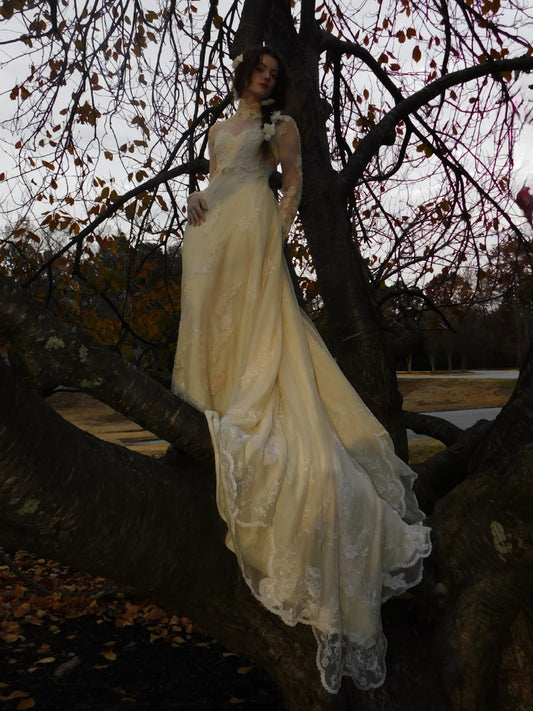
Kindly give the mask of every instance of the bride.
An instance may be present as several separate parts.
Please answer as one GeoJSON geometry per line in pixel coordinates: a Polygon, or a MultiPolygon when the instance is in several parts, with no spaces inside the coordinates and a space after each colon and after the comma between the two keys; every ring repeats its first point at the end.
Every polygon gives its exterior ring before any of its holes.
{"type": "Polygon", "coordinates": [[[210,128],[210,182],[206,190],[191,195],[188,202],[188,224],[183,243],[182,311],[172,389],[206,414],[215,453],[218,509],[227,526],[226,545],[235,553],[246,582],[259,601],[289,625],[311,624],[317,641],[317,664],[323,685],[330,693],[338,692],[343,676],[349,676],[361,690],[376,687],[384,682],[386,645],[381,624],[380,605],[421,581],[423,558],[430,554],[429,528],[425,527],[412,490],[414,472],[394,454],[390,438],[341,373],[312,324],[296,303],[282,248],[298,208],[302,183],[299,134],[294,119],[282,114],[288,75],[279,55],[265,46],[249,50],[235,60],[234,89],[240,100],[235,114],[210,128]],[[267,181],[279,164],[284,178],[279,205],[267,181]]]}

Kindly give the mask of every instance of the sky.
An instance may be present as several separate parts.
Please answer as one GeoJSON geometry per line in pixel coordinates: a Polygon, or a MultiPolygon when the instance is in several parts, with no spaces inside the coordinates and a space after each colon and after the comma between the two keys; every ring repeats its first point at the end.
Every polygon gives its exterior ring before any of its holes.
{"type": "Polygon", "coordinates": [[[524,103],[521,109],[524,123],[523,123],[519,139],[516,145],[515,154],[514,179],[518,189],[525,184],[533,187],[533,77],[529,75],[524,75],[520,78],[521,94],[523,97],[524,103]]]}
{"type": "MultiPolygon", "coordinates": [[[[523,100],[521,110],[525,117],[529,112],[529,118],[525,123],[522,129],[520,139],[516,147],[514,175],[515,186],[517,190],[525,183],[533,183],[533,89],[528,88],[532,77],[525,77],[521,83],[521,93],[523,100]]],[[[24,61],[11,63],[0,72],[0,119],[5,118],[14,103],[9,100],[9,92],[16,83],[25,77],[27,70],[24,61]]],[[[349,9],[351,13],[371,15],[376,12],[379,6],[374,0],[369,0],[365,3],[341,0],[340,4],[349,9]]],[[[1,41],[7,39],[7,35],[3,34],[0,38],[0,61],[8,58],[13,49],[11,45],[1,46],[1,41]]],[[[197,5],[200,13],[204,11],[208,4],[206,0],[196,0],[195,5],[197,5]]],[[[220,10],[222,13],[229,0],[220,0],[220,10]]],[[[9,142],[12,137],[9,133],[4,133],[3,137],[9,142]]],[[[4,157],[2,170],[8,167],[6,155],[4,157]]],[[[531,39],[533,42],[533,24],[531,30],[531,39]]],[[[0,30],[5,28],[5,24],[0,24],[0,30]]],[[[128,132],[128,127],[124,126],[125,131],[128,132]]],[[[113,169],[110,164],[109,170],[113,169]]]]}

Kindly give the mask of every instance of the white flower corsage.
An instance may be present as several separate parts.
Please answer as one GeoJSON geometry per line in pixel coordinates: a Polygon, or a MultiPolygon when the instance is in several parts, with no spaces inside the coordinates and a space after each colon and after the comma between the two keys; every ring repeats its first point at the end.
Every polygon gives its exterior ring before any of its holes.
{"type": "Polygon", "coordinates": [[[264,139],[267,143],[272,139],[275,134],[276,130],[276,124],[280,121],[281,117],[281,112],[276,110],[271,116],[271,122],[264,125],[262,130],[263,132],[264,139]]]}
{"type": "Polygon", "coordinates": [[[236,69],[243,61],[243,55],[242,53],[235,57],[232,64],[233,69],[236,69]]]}
{"type": "Polygon", "coordinates": [[[268,143],[275,134],[275,128],[276,128],[274,123],[268,123],[270,124],[265,124],[263,127],[263,132],[265,142],[266,140],[268,143]]]}

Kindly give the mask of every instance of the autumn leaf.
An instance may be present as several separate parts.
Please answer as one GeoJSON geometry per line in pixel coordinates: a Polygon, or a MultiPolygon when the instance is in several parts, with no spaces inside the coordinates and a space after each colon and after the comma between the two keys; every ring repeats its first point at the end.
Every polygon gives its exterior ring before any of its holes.
{"type": "Polygon", "coordinates": [[[16,618],[20,618],[24,616],[28,613],[30,609],[30,605],[26,602],[18,606],[13,612],[13,616],[16,618]]]}
{"type": "Polygon", "coordinates": [[[145,620],[152,621],[158,620],[159,619],[164,615],[164,611],[157,607],[154,607],[148,611],[144,616],[145,620]]]}
{"type": "Polygon", "coordinates": [[[413,50],[412,55],[413,59],[415,62],[419,62],[421,58],[422,54],[420,48],[417,44],[413,50]]]}
{"type": "Polygon", "coordinates": [[[416,148],[417,152],[421,153],[425,153],[426,157],[430,158],[433,154],[433,150],[431,146],[429,144],[425,143],[421,143],[416,148]]]}
{"type": "Polygon", "coordinates": [[[131,220],[134,217],[135,213],[136,205],[135,207],[135,202],[132,202],[127,205],[124,209],[125,214],[127,218],[127,219],[131,220]]]}
{"type": "Polygon", "coordinates": [[[25,692],[20,690],[16,690],[7,695],[0,695],[0,701],[8,701],[21,698],[25,698],[29,696],[28,692],[25,692]]]}
{"type": "Polygon", "coordinates": [[[238,668],[237,672],[241,675],[245,675],[255,668],[255,665],[250,665],[252,666],[245,666],[238,668]]]}
{"type": "Polygon", "coordinates": [[[17,711],[24,711],[25,709],[29,709],[34,708],[36,704],[35,703],[34,699],[30,697],[19,702],[17,706],[17,711]]]}

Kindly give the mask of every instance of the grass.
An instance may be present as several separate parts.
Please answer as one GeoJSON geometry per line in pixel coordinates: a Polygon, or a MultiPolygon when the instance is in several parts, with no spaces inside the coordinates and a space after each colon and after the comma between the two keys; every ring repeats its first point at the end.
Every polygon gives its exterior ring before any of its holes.
{"type": "Polygon", "coordinates": [[[441,442],[435,439],[408,440],[409,463],[412,465],[416,463],[422,462],[428,459],[435,454],[445,449],[445,445],[441,442]]]}
{"type": "Polygon", "coordinates": [[[448,377],[444,378],[436,376],[431,378],[399,377],[398,382],[399,389],[404,399],[404,409],[417,412],[501,407],[507,402],[514,388],[516,381],[508,379],[469,379],[448,377]]]}

